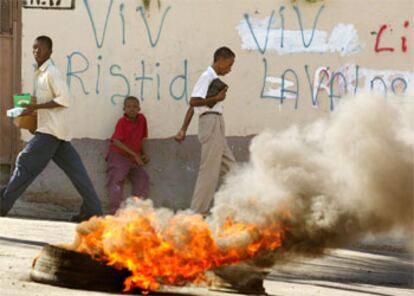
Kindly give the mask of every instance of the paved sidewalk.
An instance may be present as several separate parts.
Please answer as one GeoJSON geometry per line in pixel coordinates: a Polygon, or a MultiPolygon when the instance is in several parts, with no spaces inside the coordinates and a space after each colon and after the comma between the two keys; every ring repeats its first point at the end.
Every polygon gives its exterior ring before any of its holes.
{"type": "MultiPolygon", "coordinates": [[[[401,252],[387,252],[363,248],[350,250],[335,250],[328,256],[311,260],[296,260],[288,264],[274,267],[272,273],[265,279],[265,287],[268,294],[281,296],[300,295],[345,296],[352,295],[394,295],[403,296],[414,295],[414,266],[412,254],[401,252]]],[[[126,295],[68,289],[30,282],[29,275],[33,258],[38,254],[44,244],[72,243],[76,225],[71,223],[51,221],[8,218],[0,218],[0,296],[69,296],[126,295]]],[[[203,287],[170,288],[168,292],[161,295],[206,295],[228,296],[241,295],[226,291],[210,289],[203,287]]],[[[160,295],[155,293],[151,295],[160,295]]]]}

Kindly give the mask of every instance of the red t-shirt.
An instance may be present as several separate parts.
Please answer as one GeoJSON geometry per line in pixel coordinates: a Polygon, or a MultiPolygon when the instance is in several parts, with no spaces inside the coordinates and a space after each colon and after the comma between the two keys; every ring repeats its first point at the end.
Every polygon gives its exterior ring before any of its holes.
{"type": "Polygon", "coordinates": [[[133,158],[126,152],[115,146],[112,142],[114,140],[118,140],[135,152],[141,154],[142,148],[142,139],[147,138],[148,134],[147,124],[145,116],[139,112],[135,121],[131,120],[125,115],[119,119],[116,125],[115,130],[111,138],[111,142],[108,153],[115,152],[125,156],[133,160],[133,158]]]}

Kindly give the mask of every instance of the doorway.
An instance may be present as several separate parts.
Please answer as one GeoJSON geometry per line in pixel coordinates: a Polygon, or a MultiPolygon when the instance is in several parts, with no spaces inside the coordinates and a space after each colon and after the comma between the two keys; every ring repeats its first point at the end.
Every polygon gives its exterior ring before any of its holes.
{"type": "Polygon", "coordinates": [[[10,170],[21,147],[20,134],[19,129],[14,127],[10,118],[6,118],[6,110],[13,107],[13,102],[12,98],[13,94],[21,92],[21,12],[21,1],[11,0],[0,0],[0,184],[3,178],[8,178],[10,170]]]}

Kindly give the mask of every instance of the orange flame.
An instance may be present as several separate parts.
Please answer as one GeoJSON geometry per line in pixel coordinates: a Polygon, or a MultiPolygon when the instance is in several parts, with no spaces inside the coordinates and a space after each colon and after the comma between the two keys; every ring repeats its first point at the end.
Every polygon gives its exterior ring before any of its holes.
{"type": "Polygon", "coordinates": [[[204,280],[204,271],[226,264],[236,263],[254,256],[262,250],[272,251],[281,246],[284,235],[284,231],[280,223],[274,223],[261,230],[257,225],[235,222],[230,217],[222,227],[218,227],[214,236],[207,222],[199,215],[183,213],[172,216],[162,224],[153,208],[142,211],[135,209],[126,209],[121,211],[115,216],[107,216],[103,218],[94,218],[78,226],[78,243],[75,249],[79,252],[87,253],[97,260],[107,261],[109,265],[120,269],[127,268],[133,274],[125,280],[125,292],[135,288],[140,288],[144,290],[157,290],[161,284],[183,285],[188,282],[199,283],[204,280]]]}

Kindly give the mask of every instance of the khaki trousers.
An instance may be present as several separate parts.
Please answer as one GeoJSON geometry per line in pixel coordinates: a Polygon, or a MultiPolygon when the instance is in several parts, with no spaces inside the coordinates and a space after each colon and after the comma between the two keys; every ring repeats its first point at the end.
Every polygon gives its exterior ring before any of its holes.
{"type": "Polygon", "coordinates": [[[225,128],[223,116],[214,114],[207,114],[199,117],[199,128],[198,137],[201,144],[201,157],[199,170],[191,205],[191,209],[195,212],[206,215],[213,200],[215,191],[220,177],[227,173],[235,163],[235,159],[227,143],[225,136],[225,128]]]}

